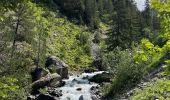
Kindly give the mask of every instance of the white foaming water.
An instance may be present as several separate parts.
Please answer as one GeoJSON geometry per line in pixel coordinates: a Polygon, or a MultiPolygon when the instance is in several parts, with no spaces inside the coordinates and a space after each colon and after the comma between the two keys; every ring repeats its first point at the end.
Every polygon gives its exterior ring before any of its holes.
{"type": "Polygon", "coordinates": [[[84,73],[79,76],[70,76],[69,79],[65,80],[62,80],[66,82],[65,86],[58,88],[58,89],[62,91],[63,96],[60,97],[60,100],[92,100],[91,97],[91,95],[90,90],[92,86],[96,86],[99,84],[94,83],[90,83],[88,80],[88,78],[90,78],[94,76],[95,75],[103,73],[103,71],[99,71],[101,72],[88,73],[84,73]]]}

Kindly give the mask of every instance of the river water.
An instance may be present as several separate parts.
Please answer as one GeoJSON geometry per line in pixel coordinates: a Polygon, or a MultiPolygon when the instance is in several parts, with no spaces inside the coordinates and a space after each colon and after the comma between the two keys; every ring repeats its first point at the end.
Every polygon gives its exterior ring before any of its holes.
{"type": "Polygon", "coordinates": [[[92,83],[88,81],[88,79],[93,77],[95,75],[103,73],[103,71],[99,71],[101,72],[87,73],[83,73],[80,75],[79,76],[77,75],[70,76],[69,79],[64,80],[62,80],[66,82],[65,86],[59,88],[57,89],[61,90],[63,95],[60,98],[60,100],[92,100],[91,96],[92,96],[90,91],[91,87],[99,85],[96,83],[92,83]]]}

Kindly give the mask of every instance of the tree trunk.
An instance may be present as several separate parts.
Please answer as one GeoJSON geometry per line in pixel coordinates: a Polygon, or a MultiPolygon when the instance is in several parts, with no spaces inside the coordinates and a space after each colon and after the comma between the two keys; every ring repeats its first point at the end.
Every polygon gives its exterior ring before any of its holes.
{"type": "Polygon", "coordinates": [[[14,38],[13,41],[12,47],[11,58],[13,57],[15,48],[16,41],[16,37],[18,32],[20,20],[19,19],[19,15],[18,17],[15,30],[13,38],[14,38]]]}

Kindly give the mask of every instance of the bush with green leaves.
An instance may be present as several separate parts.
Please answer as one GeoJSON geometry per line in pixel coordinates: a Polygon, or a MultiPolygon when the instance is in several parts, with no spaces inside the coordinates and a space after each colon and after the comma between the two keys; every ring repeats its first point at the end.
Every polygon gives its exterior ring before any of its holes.
{"type": "Polygon", "coordinates": [[[136,85],[141,79],[143,77],[144,71],[144,65],[140,64],[136,64],[133,58],[133,52],[130,50],[122,50],[118,48],[111,53],[110,52],[107,63],[108,65],[106,66],[110,66],[110,70],[111,70],[114,76],[112,82],[112,83],[109,90],[105,90],[107,94],[104,95],[109,96],[113,97],[118,95],[123,92],[125,92],[126,89],[129,89],[136,85]]]}
{"type": "Polygon", "coordinates": [[[156,100],[154,99],[163,100],[170,100],[170,80],[158,80],[155,82],[151,82],[146,88],[142,89],[140,89],[136,90],[134,94],[131,98],[131,100],[156,100]]]}
{"type": "Polygon", "coordinates": [[[1,89],[0,94],[0,98],[8,98],[9,97],[9,93],[11,92],[15,92],[19,87],[14,84],[14,82],[15,84],[17,80],[15,78],[7,77],[3,77],[5,76],[1,77],[0,82],[0,91],[1,89]]]}
{"type": "Polygon", "coordinates": [[[15,100],[13,99],[18,100],[25,100],[26,98],[26,94],[24,89],[18,86],[20,85],[17,85],[18,81],[17,79],[12,77],[8,77],[2,76],[0,80],[0,91],[1,89],[0,94],[0,100],[15,100]]]}

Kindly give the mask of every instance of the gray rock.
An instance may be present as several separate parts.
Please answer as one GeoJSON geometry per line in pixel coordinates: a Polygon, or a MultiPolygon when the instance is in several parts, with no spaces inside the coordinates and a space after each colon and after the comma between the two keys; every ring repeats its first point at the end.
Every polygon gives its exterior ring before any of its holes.
{"type": "Polygon", "coordinates": [[[61,60],[57,57],[53,56],[49,56],[46,61],[46,65],[45,63],[46,68],[48,68],[49,69],[51,73],[55,73],[56,72],[60,75],[62,79],[64,78],[68,78],[68,65],[66,64],[61,60]]]}
{"type": "Polygon", "coordinates": [[[49,86],[49,83],[51,86],[51,83],[58,82],[62,79],[61,78],[57,73],[52,73],[54,74],[49,74],[44,77],[43,77],[36,81],[31,84],[32,89],[31,94],[35,94],[39,93],[37,92],[40,88],[44,88],[45,86],[49,86]]]}
{"type": "Polygon", "coordinates": [[[46,76],[48,73],[47,71],[42,68],[40,68],[34,65],[34,66],[31,67],[31,71],[30,71],[32,79],[32,82],[36,81],[42,77],[46,76]]]}
{"type": "Polygon", "coordinates": [[[112,75],[109,73],[103,72],[102,74],[98,74],[89,79],[90,82],[100,83],[98,84],[105,82],[111,82],[112,75]]]}
{"type": "Polygon", "coordinates": [[[82,94],[79,98],[79,100],[84,100],[84,98],[82,94]]]}
{"type": "MultiPolygon", "coordinates": [[[[93,99],[91,100],[101,100],[101,99],[97,97],[99,96],[94,95],[93,94],[91,98],[93,99]]],[[[104,100],[106,100],[105,98],[104,100]]]]}
{"type": "Polygon", "coordinates": [[[75,90],[80,91],[82,90],[82,88],[78,88],[75,90]]]}
{"type": "Polygon", "coordinates": [[[34,100],[57,100],[55,98],[47,94],[41,94],[34,100]]]}
{"type": "Polygon", "coordinates": [[[53,91],[48,91],[48,93],[52,96],[59,97],[63,95],[62,92],[63,91],[55,90],[51,90],[53,91]]]}

